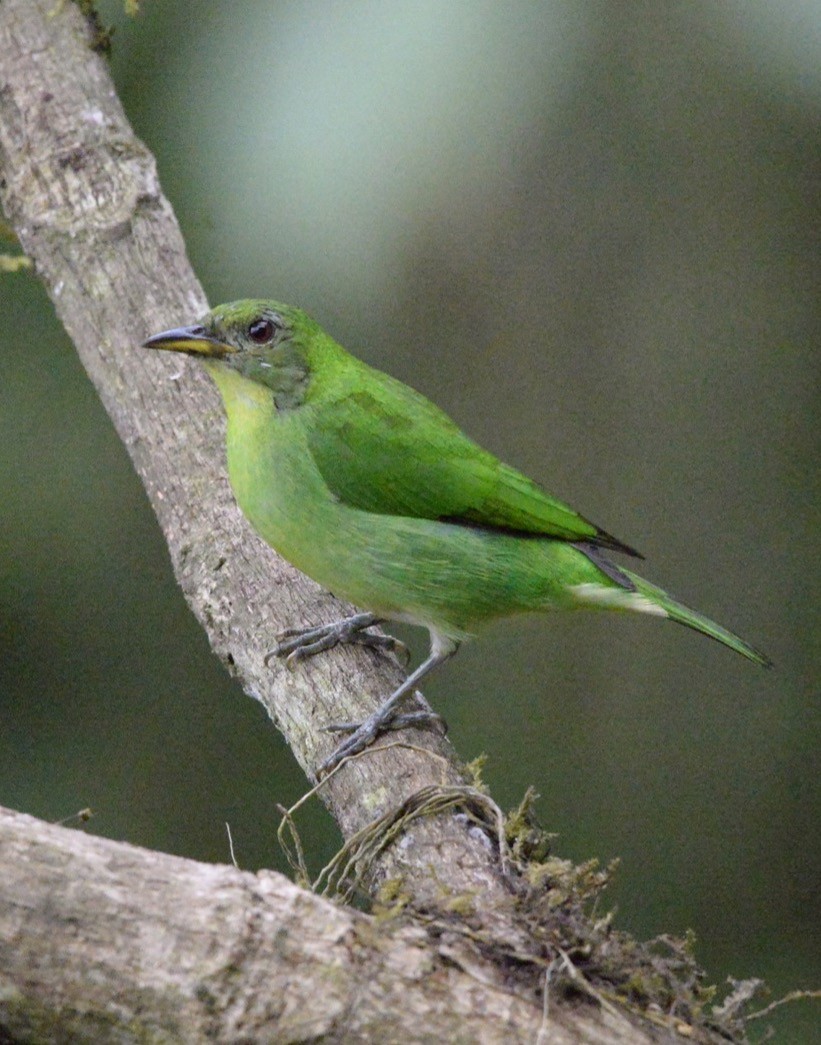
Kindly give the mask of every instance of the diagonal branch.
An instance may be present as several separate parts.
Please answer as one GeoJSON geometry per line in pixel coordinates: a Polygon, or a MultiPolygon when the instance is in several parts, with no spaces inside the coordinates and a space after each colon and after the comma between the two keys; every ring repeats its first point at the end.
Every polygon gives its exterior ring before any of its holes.
{"type": "MultiPolygon", "coordinates": [[[[358,648],[332,651],[291,672],[264,660],[279,630],[290,624],[328,620],[341,615],[333,598],[276,556],[252,531],[233,501],[225,476],[223,416],[215,389],[193,363],[158,358],[137,348],[148,334],[200,315],[208,306],[191,269],[176,220],[160,188],[152,156],[132,132],[118,100],[104,60],[89,48],[90,34],[76,5],[45,0],[5,0],[0,6],[0,200],[75,346],[142,479],[167,540],[175,575],[216,652],[252,696],[261,701],[309,775],[337,741],[321,729],[329,720],[363,720],[402,679],[395,659],[358,648]]],[[[374,882],[402,877],[407,894],[422,906],[435,906],[452,893],[483,896],[484,921],[510,905],[510,893],[498,871],[494,850],[454,814],[411,824],[406,845],[386,848],[377,861],[374,882]]],[[[463,772],[450,745],[430,732],[405,734],[414,744],[371,752],[341,769],[321,791],[346,839],[423,787],[462,784],[463,772]]],[[[506,915],[498,927],[513,931],[506,915]]]]}

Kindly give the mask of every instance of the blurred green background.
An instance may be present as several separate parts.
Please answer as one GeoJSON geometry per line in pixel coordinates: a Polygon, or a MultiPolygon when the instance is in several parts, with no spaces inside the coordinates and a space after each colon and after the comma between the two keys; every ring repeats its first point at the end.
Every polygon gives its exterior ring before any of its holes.
{"type": "MultiPolygon", "coordinates": [[[[487,778],[502,805],[513,806],[530,783],[543,795],[539,812],[563,856],[622,860],[612,895],[621,925],[643,936],[694,928],[711,978],[765,976],[775,992],[819,986],[819,563],[818,402],[821,8],[805,2],[588,3],[471,1],[151,3],[131,22],[113,0],[99,6],[117,27],[112,67],[127,113],[153,152],[211,302],[268,295],[304,306],[349,349],[430,395],[482,443],[647,555],[645,575],[762,647],[777,664],[767,673],[694,634],[649,620],[593,615],[506,622],[467,648],[425,688],[465,759],[488,752],[487,778]]],[[[242,867],[285,866],[275,842],[276,805],[301,795],[306,783],[263,711],[225,675],[174,584],[165,547],[141,487],[42,290],[31,276],[3,276],[0,577],[0,802],[54,821],[88,805],[98,813],[88,830],[205,860],[227,861],[226,820],[242,867]]],[[[331,820],[318,808],[299,820],[312,865],[319,869],[339,843],[331,820]]],[[[804,1001],[769,1020],[789,1042],[816,1041],[819,1011],[804,1001]]]]}

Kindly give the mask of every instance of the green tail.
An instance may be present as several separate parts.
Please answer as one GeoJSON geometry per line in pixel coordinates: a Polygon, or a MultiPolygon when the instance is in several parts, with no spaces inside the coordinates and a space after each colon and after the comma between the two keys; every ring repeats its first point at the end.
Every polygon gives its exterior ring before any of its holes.
{"type": "Polygon", "coordinates": [[[714,639],[732,649],[756,663],[769,668],[772,663],[769,658],[736,635],[699,613],[679,603],[664,591],[629,570],[619,567],[620,571],[632,581],[638,592],[663,609],[671,620],[693,629],[714,639]]]}

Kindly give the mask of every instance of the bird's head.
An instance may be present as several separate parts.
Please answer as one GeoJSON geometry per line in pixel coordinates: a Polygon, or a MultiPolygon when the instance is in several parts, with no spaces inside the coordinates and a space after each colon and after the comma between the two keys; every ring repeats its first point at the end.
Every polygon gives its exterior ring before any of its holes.
{"type": "Polygon", "coordinates": [[[210,367],[227,368],[248,379],[271,389],[277,406],[285,408],[299,405],[304,399],[311,374],[311,349],[317,337],[323,338],[322,330],[300,309],[264,300],[245,300],[217,306],[193,325],[172,329],[154,335],[144,342],[144,347],[180,352],[201,357],[210,367]]]}

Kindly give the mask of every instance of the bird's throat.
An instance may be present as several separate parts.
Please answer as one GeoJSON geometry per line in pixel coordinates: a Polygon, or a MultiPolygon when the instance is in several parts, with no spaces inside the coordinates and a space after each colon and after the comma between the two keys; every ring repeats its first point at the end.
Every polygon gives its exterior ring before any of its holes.
{"type": "Polygon", "coordinates": [[[308,385],[308,369],[297,359],[279,359],[273,362],[262,359],[230,357],[224,360],[206,360],[205,365],[221,392],[229,414],[234,409],[256,409],[273,406],[277,411],[293,410],[302,405],[306,397],[308,385]]]}

